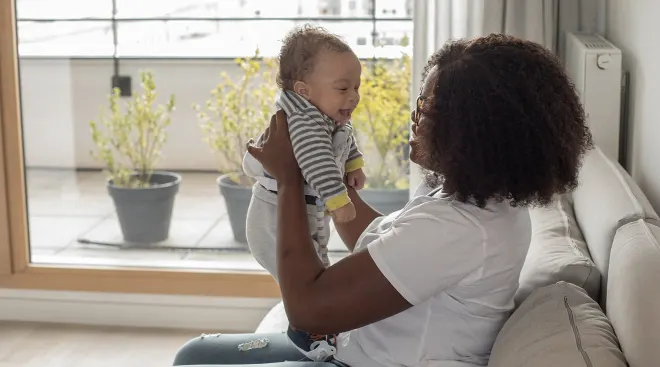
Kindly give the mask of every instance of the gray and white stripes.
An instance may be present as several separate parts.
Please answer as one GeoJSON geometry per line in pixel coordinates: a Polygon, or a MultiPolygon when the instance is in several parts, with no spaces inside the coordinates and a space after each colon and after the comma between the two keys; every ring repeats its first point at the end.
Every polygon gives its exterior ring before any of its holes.
{"type": "Polygon", "coordinates": [[[325,202],[336,196],[346,192],[346,188],[343,184],[343,167],[339,167],[335,159],[332,144],[332,135],[335,129],[335,123],[324,115],[314,106],[302,97],[290,91],[284,91],[278,102],[278,107],[282,108],[287,115],[290,135],[296,158],[306,181],[319,195],[321,199],[325,202]]]}

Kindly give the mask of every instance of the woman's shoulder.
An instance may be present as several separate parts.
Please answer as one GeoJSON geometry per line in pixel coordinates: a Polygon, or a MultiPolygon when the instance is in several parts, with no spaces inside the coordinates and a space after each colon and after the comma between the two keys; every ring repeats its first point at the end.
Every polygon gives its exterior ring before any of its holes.
{"type": "Polygon", "coordinates": [[[488,232],[505,227],[513,226],[516,222],[523,221],[528,217],[528,211],[524,208],[514,207],[504,202],[490,202],[484,207],[477,206],[475,203],[458,201],[452,197],[439,193],[435,195],[418,196],[412,199],[408,205],[399,213],[395,221],[401,223],[410,223],[416,226],[429,226],[434,228],[433,232],[452,230],[452,232],[474,231],[481,232],[484,236],[488,232]]]}
{"type": "Polygon", "coordinates": [[[419,196],[412,199],[406,207],[394,218],[393,223],[396,226],[406,225],[414,228],[419,235],[438,236],[438,233],[445,232],[449,230],[454,232],[473,231],[479,227],[479,220],[475,220],[472,215],[466,216],[463,210],[458,206],[454,202],[451,198],[444,197],[424,196],[419,196]]]}

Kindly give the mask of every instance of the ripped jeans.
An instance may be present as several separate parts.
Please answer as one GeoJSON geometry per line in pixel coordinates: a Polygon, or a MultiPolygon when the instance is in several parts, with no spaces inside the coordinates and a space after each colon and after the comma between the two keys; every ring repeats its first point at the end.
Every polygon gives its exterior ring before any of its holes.
{"type": "Polygon", "coordinates": [[[206,367],[228,365],[241,365],[246,366],[267,364],[272,367],[349,367],[337,361],[325,362],[314,362],[309,360],[298,351],[291,343],[285,333],[274,333],[272,334],[223,334],[203,335],[192,340],[185,344],[177,353],[174,360],[174,366],[201,365],[206,367]]]}

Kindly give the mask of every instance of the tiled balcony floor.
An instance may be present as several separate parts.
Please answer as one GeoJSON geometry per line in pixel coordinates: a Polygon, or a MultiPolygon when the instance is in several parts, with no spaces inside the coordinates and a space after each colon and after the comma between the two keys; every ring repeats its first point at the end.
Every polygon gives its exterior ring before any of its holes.
{"type": "MultiPolygon", "coordinates": [[[[80,243],[77,239],[84,239],[102,243],[121,244],[121,234],[111,199],[106,190],[104,176],[101,172],[64,170],[27,169],[27,184],[31,262],[54,264],[106,266],[168,267],[202,269],[263,270],[249,253],[246,246],[234,241],[223,200],[216,184],[217,173],[182,173],[183,179],[175,204],[169,239],[149,249],[141,248],[116,248],[111,246],[80,243]],[[157,248],[158,245],[184,247],[176,250],[157,248]]],[[[333,234],[330,246],[333,262],[346,254],[338,251],[346,249],[337,236],[333,234]]]]}

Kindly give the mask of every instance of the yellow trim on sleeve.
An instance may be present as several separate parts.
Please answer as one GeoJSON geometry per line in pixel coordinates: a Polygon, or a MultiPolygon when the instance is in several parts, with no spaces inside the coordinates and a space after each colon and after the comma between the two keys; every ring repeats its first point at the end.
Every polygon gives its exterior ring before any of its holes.
{"type": "Polygon", "coordinates": [[[349,197],[347,192],[344,192],[340,194],[332,197],[325,202],[326,206],[329,211],[333,211],[338,209],[350,203],[351,203],[351,201],[349,197]]]}
{"type": "Polygon", "coordinates": [[[362,156],[361,156],[346,162],[345,169],[346,172],[352,172],[362,168],[366,165],[362,156]]]}

